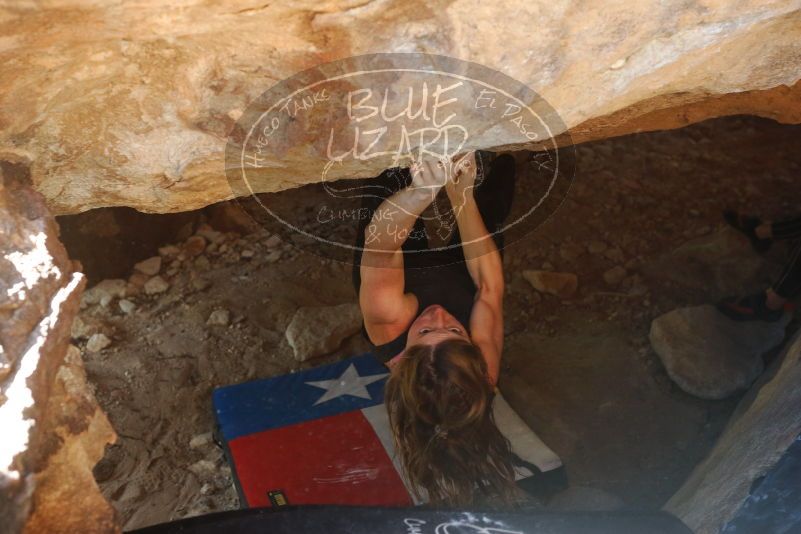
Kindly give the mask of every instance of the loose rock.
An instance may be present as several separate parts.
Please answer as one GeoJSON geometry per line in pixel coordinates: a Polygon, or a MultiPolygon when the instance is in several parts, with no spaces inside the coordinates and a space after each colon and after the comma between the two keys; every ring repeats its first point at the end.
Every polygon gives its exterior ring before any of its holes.
{"type": "Polygon", "coordinates": [[[339,347],[343,340],[359,331],[362,323],[362,315],[357,303],[347,303],[336,306],[320,307],[304,307],[297,310],[286,331],[286,338],[293,349],[295,358],[299,361],[305,361],[311,358],[329,353],[339,347]]]}
{"type": "Polygon", "coordinates": [[[267,255],[265,256],[264,261],[266,263],[274,263],[280,259],[282,255],[282,251],[278,250],[274,250],[267,255]]]}
{"type": "Polygon", "coordinates": [[[527,270],[523,272],[523,277],[538,291],[554,295],[563,298],[571,298],[575,295],[578,285],[578,279],[576,275],[572,273],[555,272],[535,270],[527,270]]]}
{"type": "Polygon", "coordinates": [[[676,309],[659,317],[652,322],[650,332],[651,345],[662,361],[671,379],[686,392],[705,399],[721,399],[747,388],[764,369],[761,355],[782,342],[789,315],[774,323],[758,321],[738,322],[730,320],[719,312],[713,305],[676,309]]]}
{"type": "Polygon", "coordinates": [[[144,287],[145,293],[151,295],[165,292],[169,287],[169,283],[164,280],[161,276],[154,276],[153,278],[149,279],[146,283],[144,287]]]}
{"type": "Polygon", "coordinates": [[[107,279],[100,282],[88,290],[84,292],[81,301],[82,306],[96,304],[102,304],[106,305],[114,298],[121,298],[125,296],[127,282],[122,279],[107,279]]]}
{"type": "Polygon", "coordinates": [[[213,229],[207,225],[201,225],[201,227],[197,229],[196,235],[201,236],[208,240],[210,243],[221,244],[225,239],[225,235],[222,233],[213,229]]]}
{"type": "Polygon", "coordinates": [[[161,247],[157,250],[161,256],[170,257],[175,257],[180,253],[180,249],[176,246],[172,245],[168,245],[161,247]]]}
{"type": "Polygon", "coordinates": [[[207,325],[226,326],[230,323],[230,311],[223,309],[214,310],[210,315],[206,323],[207,325]]]}
{"type": "Polygon", "coordinates": [[[189,446],[193,449],[201,448],[212,443],[212,436],[211,432],[195,435],[190,441],[189,446]]]}
{"type": "Polygon", "coordinates": [[[123,313],[128,314],[132,313],[136,309],[136,305],[131,301],[126,299],[123,299],[118,302],[119,307],[123,313]]]}
{"type": "Polygon", "coordinates": [[[149,276],[153,276],[159,273],[160,269],[161,269],[162,259],[160,256],[155,256],[134,264],[134,269],[139,272],[149,276]]]}
{"type": "Polygon", "coordinates": [[[191,257],[200,255],[205,249],[206,247],[206,242],[205,238],[199,235],[195,235],[186,240],[184,249],[187,255],[191,257]]]}
{"type": "Polygon", "coordinates": [[[149,276],[143,273],[139,272],[134,272],[128,279],[128,284],[139,289],[143,288],[145,284],[149,278],[149,276]]]}
{"type": "Polygon", "coordinates": [[[101,333],[96,333],[91,336],[87,342],[86,347],[87,351],[92,352],[98,352],[106,348],[111,345],[111,340],[105,335],[101,333]]]}
{"type": "Polygon", "coordinates": [[[74,339],[86,339],[103,330],[107,330],[108,327],[97,318],[89,316],[82,317],[81,315],[76,315],[71,326],[71,337],[74,339]]]}
{"type": "Polygon", "coordinates": [[[216,470],[215,464],[208,460],[202,459],[189,466],[189,471],[202,478],[212,477],[216,470]]]}
{"type": "Polygon", "coordinates": [[[270,236],[265,242],[265,246],[269,248],[273,248],[279,246],[282,242],[281,238],[277,235],[273,234],[275,235],[270,236]]]}

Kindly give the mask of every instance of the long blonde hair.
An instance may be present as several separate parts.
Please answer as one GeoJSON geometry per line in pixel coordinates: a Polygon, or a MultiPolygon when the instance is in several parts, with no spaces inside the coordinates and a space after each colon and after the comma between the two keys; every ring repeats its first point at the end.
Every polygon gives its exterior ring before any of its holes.
{"type": "Polygon", "coordinates": [[[407,348],[385,385],[385,400],[395,446],[400,456],[405,473],[417,498],[435,505],[461,506],[475,504],[479,497],[510,504],[518,500],[520,492],[515,485],[512,455],[509,442],[495,425],[492,410],[493,388],[488,379],[486,362],[475,345],[463,340],[448,340],[435,345],[418,345],[407,348]]]}

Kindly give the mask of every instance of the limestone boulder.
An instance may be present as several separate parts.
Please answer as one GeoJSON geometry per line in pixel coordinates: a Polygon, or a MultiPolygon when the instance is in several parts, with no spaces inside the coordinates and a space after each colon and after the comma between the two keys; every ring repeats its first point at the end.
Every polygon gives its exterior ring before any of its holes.
{"type": "Polygon", "coordinates": [[[724,227],[708,235],[689,240],[676,248],[647,263],[643,267],[644,274],[655,281],[666,279],[682,287],[707,295],[711,298],[740,294],[744,288],[756,289],[764,286],[772,277],[765,279],[763,271],[771,264],[754,251],[745,237],[730,227],[724,227]]]}
{"type": "MultiPolygon", "coordinates": [[[[355,1],[351,0],[254,2],[249,0],[183,1],[179,8],[148,0],[136,4],[57,0],[45,4],[6,1],[0,3],[0,160],[30,166],[32,183],[56,214],[75,213],[102,206],[130,206],[145,212],[171,212],[195,209],[233,196],[223,169],[225,140],[249,103],[280,80],[335,59],[377,52],[426,52],[479,63],[526,84],[554,107],[577,142],[640,131],[678,127],[716,115],[751,113],[787,122],[801,122],[801,83],[801,0],[711,0],[701,3],[622,0],[618,2],[579,2],[458,0],[437,8],[420,0],[355,1]]],[[[259,191],[276,191],[319,180],[316,165],[326,154],[314,127],[293,140],[293,150],[259,187],[259,191]]],[[[376,176],[387,162],[373,159],[337,166],[329,178],[376,176]]],[[[501,148],[512,142],[501,129],[488,128],[479,148],[501,148]]]]}
{"type": "Polygon", "coordinates": [[[697,534],[717,534],[735,515],[747,498],[755,481],[766,474],[780,459],[801,433],[801,386],[801,335],[796,335],[776,361],[776,371],[772,378],[753,390],[742,400],[729,424],[710,453],[696,468],[684,484],[665,505],[665,509],[678,517],[697,534]]]}
{"type": "Polygon", "coordinates": [[[104,446],[114,440],[114,433],[85,385],[80,357],[73,349],[67,358],[72,321],[77,312],[85,280],[74,268],[58,238],[57,227],[40,194],[25,184],[25,170],[14,166],[2,165],[0,175],[0,428],[2,432],[0,451],[0,524],[3,532],[89,532],[112,532],[116,530],[113,511],[93,483],[92,468],[103,453],[104,446]]]}
{"type": "Polygon", "coordinates": [[[299,308],[294,315],[286,331],[286,337],[289,344],[293,349],[295,358],[299,361],[304,361],[317,356],[321,356],[331,352],[338,348],[345,339],[359,331],[362,323],[362,315],[357,303],[346,303],[335,306],[309,307],[299,308]]]}
{"type": "Polygon", "coordinates": [[[46,409],[47,418],[45,423],[48,434],[63,440],[62,445],[47,458],[43,470],[36,475],[36,489],[32,501],[32,512],[23,531],[27,534],[40,533],[67,533],[81,532],[108,533],[119,532],[116,513],[101,493],[93,474],[93,467],[103,455],[106,444],[115,441],[116,435],[104,412],[100,409],[88,383],[79,349],[74,346],[69,346],[63,365],[59,368],[46,409]]]}
{"type": "Polygon", "coordinates": [[[710,304],[696,307],[677,309],[662,315],[652,322],[649,337],[652,346],[664,365],[671,379],[686,392],[705,399],[721,399],[748,388],[764,369],[762,355],[781,344],[789,318],[788,314],[781,320],[772,323],[760,321],[739,322],[729,319],[710,304]]]}

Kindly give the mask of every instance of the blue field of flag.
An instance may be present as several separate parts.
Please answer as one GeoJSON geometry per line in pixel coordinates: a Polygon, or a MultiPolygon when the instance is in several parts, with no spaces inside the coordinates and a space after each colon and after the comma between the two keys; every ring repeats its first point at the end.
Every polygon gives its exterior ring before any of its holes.
{"type": "Polygon", "coordinates": [[[369,353],[339,362],[286,375],[219,388],[213,392],[213,404],[216,416],[223,438],[229,441],[241,436],[350,411],[365,408],[383,403],[383,387],[389,370],[369,353]]]}

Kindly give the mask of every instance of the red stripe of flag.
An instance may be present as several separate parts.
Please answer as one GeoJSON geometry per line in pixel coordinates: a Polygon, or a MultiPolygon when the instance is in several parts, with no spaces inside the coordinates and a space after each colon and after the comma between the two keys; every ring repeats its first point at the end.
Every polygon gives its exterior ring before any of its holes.
{"type": "Polygon", "coordinates": [[[236,466],[238,479],[250,507],[269,506],[268,491],[282,490],[289,504],[332,504],[378,506],[410,506],[412,502],[406,489],[391,460],[370,424],[359,409],[306,422],[246,435],[230,441],[229,446],[236,466]]]}

